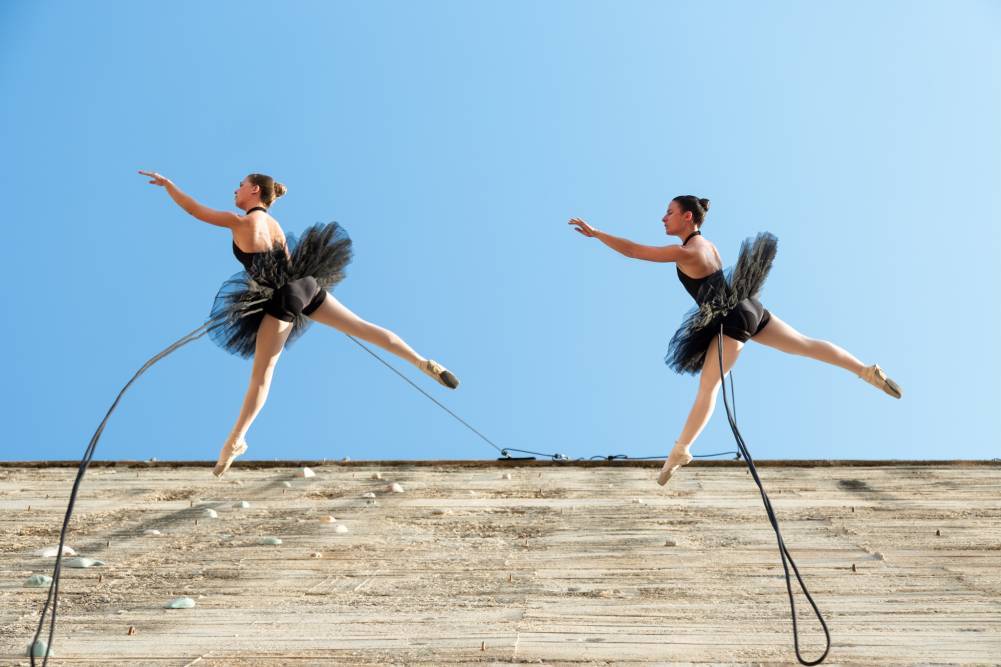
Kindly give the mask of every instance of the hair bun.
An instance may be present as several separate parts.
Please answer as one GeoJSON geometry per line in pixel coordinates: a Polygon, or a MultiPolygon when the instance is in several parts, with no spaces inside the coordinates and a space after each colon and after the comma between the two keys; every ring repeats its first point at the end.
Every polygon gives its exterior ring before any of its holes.
{"type": "Polygon", "coordinates": [[[287,190],[286,186],[280,182],[274,181],[274,194],[276,199],[286,194],[287,190]]]}
{"type": "Polygon", "coordinates": [[[698,200],[703,209],[707,212],[709,211],[710,205],[710,200],[706,198],[702,198],[698,200]]]}

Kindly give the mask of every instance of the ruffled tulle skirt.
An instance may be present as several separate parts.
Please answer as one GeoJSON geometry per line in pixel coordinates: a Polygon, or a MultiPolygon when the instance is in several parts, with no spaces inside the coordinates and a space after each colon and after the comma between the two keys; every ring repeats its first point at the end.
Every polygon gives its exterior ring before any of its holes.
{"type": "Polygon", "coordinates": [[[322,295],[342,280],[352,255],[351,241],[344,229],[335,222],[312,225],[298,238],[293,235],[287,236],[287,249],[278,243],[269,251],[255,255],[250,269],[239,272],[223,283],[215,298],[208,321],[210,328],[209,335],[216,344],[227,352],[245,358],[253,357],[256,346],[257,331],[266,313],[292,322],[292,330],[286,342],[286,347],[300,337],[309,326],[308,308],[304,313],[303,306],[322,301],[322,295]],[[312,293],[301,300],[297,298],[305,289],[312,293]]]}
{"type": "MultiPolygon", "coordinates": [[[[696,374],[701,371],[709,345],[723,326],[725,334],[731,320],[737,321],[736,327],[741,328],[739,322],[747,319],[757,312],[764,316],[769,316],[757,300],[757,296],[763,287],[777,251],[777,238],[768,232],[764,232],[742,243],[736,265],[724,273],[723,279],[706,281],[701,287],[696,300],[699,305],[687,313],[683,322],[670,341],[665,363],[678,373],[696,374]]],[[[762,327],[768,320],[760,320],[762,327]]]]}

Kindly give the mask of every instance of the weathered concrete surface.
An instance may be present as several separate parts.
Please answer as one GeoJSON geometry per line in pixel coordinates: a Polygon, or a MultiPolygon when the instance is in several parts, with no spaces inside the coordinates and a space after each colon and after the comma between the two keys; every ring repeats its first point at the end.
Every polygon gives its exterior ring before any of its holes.
{"type": "MultiPolygon", "coordinates": [[[[237,467],[220,483],[202,466],[93,467],[84,482],[67,544],[108,565],[90,569],[64,569],[53,665],[232,665],[534,663],[636,664],[737,663],[795,664],[788,605],[776,543],[755,485],[741,466],[692,464],[663,489],[653,483],[657,468],[632,465],[396,464],[385,463],[318,466],[315,479],[295,479],[293,467],[237,467]],[[197,599],[194,610],[165,610],[162,605],[178,595],[197,599]],[[344,534],[319,520],[329,514],[350,529],[344,534]],[[281,546],[259,545],[260,536],[281,537],[281,546]],[[390,482],[403,484],[403,494],[385,490],[390,482]],[[219,519],[204,518],[204,508],[216,508],[219,519]]],[[[761,466],[787,544],[828,623],[834,642],[826,664],[998,664],[1001,660],[1001,465],[996,463],[884,464],[761,466]]],[[[21,587],[29,574],[51,574],[52,561],[31,553],[56,542],[74,468],[5,465],[0,468],[0,664],[21,664],[46,591],[21,587]]],[[[819,655],[824,639],[802,594],[796,594],[803,652],[808,659],[819,655]]]]}

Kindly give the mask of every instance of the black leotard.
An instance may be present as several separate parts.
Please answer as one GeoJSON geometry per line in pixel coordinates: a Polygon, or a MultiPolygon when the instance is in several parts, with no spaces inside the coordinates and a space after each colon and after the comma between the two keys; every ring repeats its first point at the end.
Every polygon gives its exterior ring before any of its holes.
{"type": "MultiPolygon", "coordinates": [[[[264,312],[286,322],[292,322],[298,314],[310,315],[322,304],[326,296],[326,292],[311,275],[289,282],[275,291],[272,297],[264,306],[264,312]]],[[[255,275],[254,263],[257,257],[279,252],[286,253],[285,247],[277,243],[270,251],[246,252],[239,248],[234,240],[232,244],[233,253],[251,276],[255,275]]],[[[248,214],[256,210],[267,211],[264,207],[254,207],[246,211],[248,214]]]]}
{"type": "MultiPolygon", "coordinates": [[[[771,318],[771,313],[754,297],[742,300],[723,318],[723,330],[724,334],[741,342],[745,342],[758,333],[767,325],[771,318]]],[[[703,295],[717,292],[714,290],[703,290],[703,285],[708,285],[715,288],[726,281],[724,271],[720,269],[702,278],[693,278],[682,272],[680,268],[676,267],[677,273],[681,283],[696,302],[701,305],[704,299],[700,299],[700,291],[703,295]]],[[[701,233],[697,230],[686,238],[682,245],[686,244],[692,237],[701,233]]]]}

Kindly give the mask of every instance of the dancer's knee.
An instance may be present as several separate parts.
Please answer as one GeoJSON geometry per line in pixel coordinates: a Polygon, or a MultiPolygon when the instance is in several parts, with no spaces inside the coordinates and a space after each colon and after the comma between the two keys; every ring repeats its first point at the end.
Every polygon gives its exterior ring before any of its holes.
{"type": "Polygon", "coordinates": [[[714,399],[720,387],[720,379],[704,372],[700,379],[700,383],[698,392],[700,397],[714,399]]]}
{"type": "Polygon", "coordinates": [[[250,382],[254,383],[265,384],[269,383],[273,375],[277,365],[279,354],[265,360],[259,360],[255,359],[250,382]]]}

